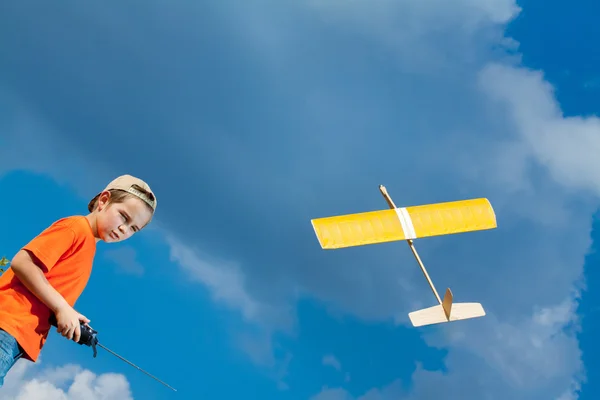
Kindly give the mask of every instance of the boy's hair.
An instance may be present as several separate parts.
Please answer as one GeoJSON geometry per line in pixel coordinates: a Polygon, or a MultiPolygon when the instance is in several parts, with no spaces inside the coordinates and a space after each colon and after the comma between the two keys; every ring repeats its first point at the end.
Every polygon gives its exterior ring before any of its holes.
{"type": "Polygon", "coordinates": [[[135,197],[143,200],[152,213],[156,211],[157,199],[147,183],[140,179],[129,175],[122,175],[109,183],[104,190],[96,195],[88,204],[88,209],[91,213],[96,207],[98,199],[101,193],[108,190],[111,194],[111,196],[108,203],[120,203],[131,197],[135,197]]]}

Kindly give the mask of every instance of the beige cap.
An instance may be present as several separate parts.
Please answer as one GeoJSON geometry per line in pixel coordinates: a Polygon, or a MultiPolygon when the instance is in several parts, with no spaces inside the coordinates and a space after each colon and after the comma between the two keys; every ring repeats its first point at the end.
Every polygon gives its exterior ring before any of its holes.
{"type": "MultiPolygon", "coordinates": [[[[156,209],[157,201],[156,197],[146,182],[136,177],[127,174],[118,177],[108,184],[103,191],[114,190],[122,190],[137,196],[151,206],[154,211],[156,209]],[[137,186],[148,192],[150,196],[142,192],[134,186],[137,186]]],[[[88,210],[92,212],[94,203],[102,192],[100,192],[88,203],[88,210]]]]}

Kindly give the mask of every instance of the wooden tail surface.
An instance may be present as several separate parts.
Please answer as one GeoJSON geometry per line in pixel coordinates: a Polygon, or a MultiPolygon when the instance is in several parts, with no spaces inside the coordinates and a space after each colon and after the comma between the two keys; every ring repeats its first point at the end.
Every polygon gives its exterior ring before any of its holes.
{"type": "Polygon", "coordinates": [[[469,319],[486,316],[485,311],[480,303],[452,303],[450,311],[450,317],[448,318],[442,305],[438,305],[409,313],[409,318],[413,326],[415,327],[469,319]]]}

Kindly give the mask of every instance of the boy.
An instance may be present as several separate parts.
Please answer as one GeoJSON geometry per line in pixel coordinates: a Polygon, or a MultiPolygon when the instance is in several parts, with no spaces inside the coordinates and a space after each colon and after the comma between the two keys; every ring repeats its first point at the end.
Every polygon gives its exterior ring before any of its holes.
{"type": "Polygon", "coordinates": [[[67,339],[78,342],[80,338],[80,322],[86,324],[91,321],[73,308],[75,303],[85,288],[91,273],[97,242],[101,240],[108,243],[118,242],[127,239],[147,225],[151,220],[155,212],[157,201],[149,186],[141,179],[128,175],[123,175],[110,182],[105,189],[93,198],[88,205],[89,214],[85,216],[73,216],[60,219],[47,228],[19,251],[12,260],[10,268],[0,277],[0,388],[3,384],[5,376],[19,358],[24,358],[33,362],[37,360],[51,327],[49,319],[53,313],[56,317],[58,332],[67,339]]]}

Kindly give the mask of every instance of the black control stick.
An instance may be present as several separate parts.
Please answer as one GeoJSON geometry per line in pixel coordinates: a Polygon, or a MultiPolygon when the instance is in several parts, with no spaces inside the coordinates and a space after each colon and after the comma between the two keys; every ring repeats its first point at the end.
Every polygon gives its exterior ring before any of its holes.
{"type": "MultiPolygon", "coordinates": [[[[80,324],[81,335],[79,340],[77,343],[81,345],[85,345],[93,348],[93,356],[95,359],[97,355],[97,351],[96,347],[98,344],[97,334],[98,332],[87,325],[83,324],[80,324]]],[[[51,325],[57,327],[57,323],[56,316],[52,314],[49,321],[51,325]]]]}

